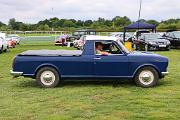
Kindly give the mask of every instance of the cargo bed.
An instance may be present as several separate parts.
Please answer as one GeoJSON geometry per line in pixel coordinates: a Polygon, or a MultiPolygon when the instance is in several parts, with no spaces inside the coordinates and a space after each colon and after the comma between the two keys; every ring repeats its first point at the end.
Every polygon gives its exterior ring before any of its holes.
{"type": "Polygon", "coordinates": [[[24,52],[18,55],[22,56],[81,56],[82,55],[82,51],[80,50],[29,50],[24,52]]]}

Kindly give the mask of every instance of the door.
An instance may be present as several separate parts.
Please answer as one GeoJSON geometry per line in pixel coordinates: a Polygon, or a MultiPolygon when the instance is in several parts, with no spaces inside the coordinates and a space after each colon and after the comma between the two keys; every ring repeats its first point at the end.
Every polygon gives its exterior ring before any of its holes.
{"type": "Polygon", "coordinates": [[[56,60],[52,60],[57,62],[55,63],[54,63],[60,70],[62,78],[63,77],[89,77],[93,76],[94,63],[93,58],[93,54],[92,56],[90,55],[85,55],[83,56],[64,57],[58,57],[60,58],[56,60]]]}
{"type": "Polygon", "coordinates": [[[175,46],[176,45],[174,40],[174,36],[175,37],[173,33],[168,33],[167,36],[167,41],[168,39],[171,43],[171,46],[175,46]]]}
{"type": "MultiPolygon", "coordinates": [[[[117,44],[113,44],[116,42],[105,43],[101,44],[105,46],[106,47],[102,47],[103,55],[101,54],[96,52],[94,56],[94,73],[95,77],[121,77],[128,76],[129,70],[129,65],[128,56],[122,52],[120,46],[117,44]],[[103,51],[107,52],[109,53],[105,55],[103,51]]],[[[96,45],[95,45],[96,47],[98,46],[96,45]]],[[[99,50],[97,51],[99,52],[99,50]]]]}
{"type": "Polygon", "coordinates": [[[113,77],[119,77],[128,76],[129,70],[129,65],[128,58],[127,56],[122,54],[123,55],[109,55],[105,56],[99,55],[95,55],[94,60],[94,70],[95,76],[104,77],[102,76],[113,77]]]}

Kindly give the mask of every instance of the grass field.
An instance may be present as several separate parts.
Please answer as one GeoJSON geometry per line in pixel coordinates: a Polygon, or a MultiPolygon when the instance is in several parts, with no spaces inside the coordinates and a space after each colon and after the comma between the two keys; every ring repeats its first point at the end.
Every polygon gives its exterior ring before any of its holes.
{"type": "Polygon", "coordinates": [[[33,119],[42,120],[84,120],[88,119],[99,120],[127,120],[125,119],[134,120],[180,120],[180,50],[172,50],[169,52],[157,52],[160,54],[168,57],[170,61],[169,69],[170,75],[164,79],[160,81],[157,87],[153,88],[146,89],[138,87],[131,83],[127,82],[115,82],[111,81],[105,82],[65,82],[64,85],[53,89],[45,89],[39,88],[36,84],[34,80],[27,78],[22,77],[15,79],[12,78],[9,73],[13,59],[15,55],[29,49],[64,49],[64,48],[56,46],[49,42],[44,43],[42,42],[37,42],[34,44],[23,44],[10,51],[6,53],[0,54],[0,120],[35,120],[33,119]]]}

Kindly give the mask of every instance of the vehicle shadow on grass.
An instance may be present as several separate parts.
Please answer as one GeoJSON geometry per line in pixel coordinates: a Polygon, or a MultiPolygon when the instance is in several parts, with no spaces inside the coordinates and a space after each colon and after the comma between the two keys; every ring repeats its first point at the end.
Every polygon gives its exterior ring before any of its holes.
{"type": "MultiPolygon", "coordinates": [[[[105,86],[120,87],[130,87],[135,86],[135,83],[129,80],[102,80],[100,79],[96,80],[98,79],[92,80],[75,80],[67,79],[69,80],[65,80],[61,81],[57,87],[57,88],[64,87],[70,87],[68,86],[75,87],[84,87],[88,86],[86,87],[93,86],[91,87],[96,86],[105,86]]],[[[14,85],[17,87],[28,88],[39,88],[39,86],[37,85],[35,80],[22,80],[24,81],[20,81],[14,85]]]]}
{"type": "Polygon", "coordinates": [[[120,87],[126,87],[135,86],[134,82],[133,82],[129,80],[98,80],[94,79],[96,80],[68,80],[61,82],[63,83],[58,86],[60,87],[64,87],[69,86],[76,87],[93,86],[91,87],[96,86],[105,86],[120,87]]]}
{"type": "MultiPolygon", "coordinates": [[[[73,80],[67,79],[69,80],[64,80],[59,83],[59,85],[55,88],[71,87],[89,87],[104,86],[108,86],[116,88],[117,87],[136,87],[136,84],[131,80],[102,80],[98,79],[97,81],[97,79],[93,80],[73,80]]],[[[34,80],[25,80],[25,81],[17,83],[16,86],[16,87],[31,88],[31,87],[34,88],[40,88],[36,83],[36,81],[34,80]]],[[[159,82],[156,87],[164,86],[168,86],[172,84],[171,82],[162,80],[160,81],[159,82]]]]}

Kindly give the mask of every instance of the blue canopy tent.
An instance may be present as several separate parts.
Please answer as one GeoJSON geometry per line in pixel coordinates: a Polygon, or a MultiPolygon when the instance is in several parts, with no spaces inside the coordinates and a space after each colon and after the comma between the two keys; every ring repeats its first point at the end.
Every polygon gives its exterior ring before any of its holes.
{"type": "Polygon", "coordinates": [[[125,35],[128,30],[133,29],[139,29],[137,30],[142,29],[149,29],[153,31],[151,32],[156,32],[156,26],[151,24],[139,21],[137,22],[136,22],[125,27],[124,28],[124,37],[123,35],[124,39],[125,42],[125,35]]]}

